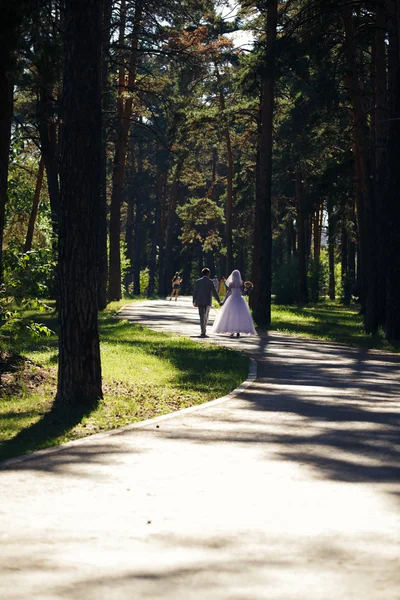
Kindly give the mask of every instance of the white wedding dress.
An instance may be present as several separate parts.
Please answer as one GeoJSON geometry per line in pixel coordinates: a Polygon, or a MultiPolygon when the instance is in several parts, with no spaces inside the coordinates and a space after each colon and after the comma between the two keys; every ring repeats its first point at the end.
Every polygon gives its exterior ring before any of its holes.
{"type": "Polygon", "coordinates": [[[256,335],[256,333],[248,304],[243,297],[240,282],[235,280],[228,284],[228,289],[230,293],[219,312],[213,325],[211,333],[226,333],[230,334],[241,333],[251,335],[256,335]]]}

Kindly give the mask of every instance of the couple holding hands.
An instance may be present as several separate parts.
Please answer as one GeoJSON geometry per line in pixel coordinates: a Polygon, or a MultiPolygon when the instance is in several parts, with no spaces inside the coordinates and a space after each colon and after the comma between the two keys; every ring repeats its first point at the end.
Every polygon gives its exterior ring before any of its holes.
{"type": "Polygon", "coordinates": [[[243,283],[240,272],[236,270],[233,271],[226,281],[228,292],[225,301],[221,302],[212,280],[210,280],[210,271],[207,267],[202,270],[202,277],[197,280],[195,286],[193,294],[193,305],[198,308],[200,319],[201,333],[201,337],[206,337],[206,331],[213,295],[222,308],[217,316],[212,329],[212,333],[227,333],[239,337],[240,333],[255,335],[256,333],[250,311],[247,303],[242,295],[243,283]]]}

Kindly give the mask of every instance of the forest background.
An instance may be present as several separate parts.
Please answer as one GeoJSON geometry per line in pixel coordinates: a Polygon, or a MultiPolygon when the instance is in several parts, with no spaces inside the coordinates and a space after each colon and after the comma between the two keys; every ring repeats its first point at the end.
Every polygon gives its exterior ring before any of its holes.
{"type": "Polygon", "coordinates": [[[347,303],[357,300],[367,334],[383,329],[388,340],[400,340],[400,44],[400,4],[398,0],[250,0],[234,4],[220,1],[66,0],[19,0],[1,3],[0,124],[0,274],[3,331],[10,320],[9,301],[54,299],[58,308],[60,333],[57,399],[61,402],[81,401],[89,404],[102,396],[97,313],[124,294],[165,297],[174,271],[181,271],[184,293],[189,294],[203,265],[219,276],[227,276],[234,267],[255,284],[249,300],[257,325],[265,329],[271,326],[271,296],[277,303],[305,305],[327,297],[347,303]]]}

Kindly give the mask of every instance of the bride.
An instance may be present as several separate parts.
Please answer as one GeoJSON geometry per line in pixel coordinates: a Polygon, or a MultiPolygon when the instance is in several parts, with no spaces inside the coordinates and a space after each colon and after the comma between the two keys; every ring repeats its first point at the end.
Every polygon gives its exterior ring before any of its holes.
{"type": "Polygon", "coordinates": [[[238,338],[241,333],[252,335],[256,334],[251,314],[247,303],[242,294],[242,290],[243,284],[240,272],[235,269],[228,278],[226,282],[228,290],[226,299],[216,319],[212,328],[212,333],[228,333],[232,335],[236,334],[238,338]]]}

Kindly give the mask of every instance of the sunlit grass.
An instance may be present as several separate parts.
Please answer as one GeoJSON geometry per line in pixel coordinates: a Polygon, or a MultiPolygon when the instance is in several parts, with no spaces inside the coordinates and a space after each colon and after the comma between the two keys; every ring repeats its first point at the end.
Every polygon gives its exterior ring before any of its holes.
{"type": "MultiPolygon", "coordinates": [[[[0,404],[0,458],[18,455],[29,451],[54,445],[94,433],[111,429],[194,405],[223,396],[247,378],[248,360],[243,354],[220,347],[197,343],[189,339],[151,331],[138,325],[116,318],[115,313],[126,302],[114,303],[99,315],[104,399],[89,414],[76,416],[69,415],[73,424],[61,423],[58,417],[49,420],[56,390],[57,352],[57,334],[33,341],[22,336],[14,342],[14,350],[27,358],[24,368],[16,367],[14,373],[6,373],[10,383],[1,388],[2,398],[0,404]]],[[[48,313],[35,314],[31,311],[29,315],[56,332],[57,326],[55,315],[48,313]]]]}
{"type": "Polygon", "coordinates": [[[375,335],[366,334],[363,327],[363,317],[359,313],[359,306],[355,305],[347,307],[333,301],[326,301],[319,304],[302,307],[272,305],[272,329],[301,336],[329,340],[372,349],[377,349],[394,352],[400,352],[400,344],[387,341],[384,336],[384,332],[380,331],[375,335]]]}

